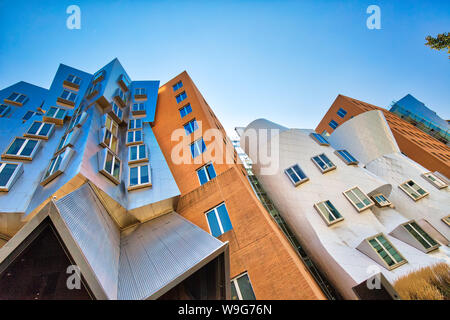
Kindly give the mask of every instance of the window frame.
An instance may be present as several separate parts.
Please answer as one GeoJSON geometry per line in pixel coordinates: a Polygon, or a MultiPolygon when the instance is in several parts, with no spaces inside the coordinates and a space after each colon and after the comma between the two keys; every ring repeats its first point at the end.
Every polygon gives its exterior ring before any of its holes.
{"type": "MultiPolygon", "coordinates": [[[[429,195],[429,192],[427,191],[418,184],[412,179],[409,179],[405,181],[398,186],[403,192],[409,196],[409,198],[414,199],[412,200],[417,201],[429,195]],[[409,184],[407,183],[411,181],[426,193],[422,194],[421,196],[420,193],[418,198],[414,198],[403,186],[405,184],[409,184]]],[[[419,193],[419,192],[413,189],[415,193],[419,193]]],[[[412,189],[410,185],[409,188],[411,188],[412,189]]]]}
{"type": "Polygon", "coordinates": [[[376,205],[378,207],[388,207],[392,206],[392,204],[390,200],[382,193],[378,193],[371,196],[370,197],[376,205]],[[386,200],[384,201],[382,200],[380,201],[376,198],[379,197],[381,196],[386,200]]]}
{"type": "Polygon", "coordinates": [[[177,104],[178,104],[187,99],[187,95],[186,91],[184,91],[175,96],[177,104]]]}
{"type": "Polygon", "coordinates": [[[76,140],[78,137],[80,133],[80,129],[79,128],[75,128],[75,129],[68,131],[63,135],[59,141],[55,154],[59,154],[60,153],[68,147],[73,148],[76,140]],[[63,140],[65,142],[62,144],[63,140]]]}
{"type": "Polygon", "coordinates": [[[249,301],[256,300],[256,297],[255,293],[254,292],[253,286],[247,271],[245,271],[245,272],[237,276],[230,280],[230,285],[234,285],[235,290],[238,297],[238,301],[249,301]],[[243,298],[241,290],[238,284],[238,279],[239,279],[246,276],[251,287],[253,295],[255,298],[255,299],[245,299],[243,298]]]}
{"type": "Polygon", "coordinates": [[[57,99],[57,103],[59,103],[63,106],[68,106],[73,107],[76,103],[76,101],[78,94],[70,89],[64,88],[60,95],[59,95],[57,99]],[[63,97],[63,95],[66,91],[68,94],[66,98],[63,97]],[[68,98],[73,97],[73,100],[72,100],[68,98]]]}
{"type": "Polygon", "coordinates": [[[143,129],[143,123],[142,118],[130,118],[128,122],[128,131],[139,130],[139,129],[143,129]],[[134,127],[132,128],[130,127],[132,121],[134,123],[134,127]],[[140,126],[139,127],[136,125],[138,121],[140,122],[140,126]]]}
{"type": "Polygon", "coordinates": [[[375,254],[380,258],[383,263],[385,268],[389,270],[392,270],[408,262],[406,259],[387,237],[387,236],[382,233],[379,233],[375,235],[365,239],[370,249],[372,249],[375,254]],[[383,249],[383,250],[387,253],[391,260],[395,262],[396,263],[391,266],[388,265],[388,264],[372,245],[369,240],[375,240],[383,249]],[[394,248],[397,253],[403,260],[399,262],[391,255],[387,249],[377,238],[377,237],[381,236],[389,243],[392,248],[394,248]]]}
{"type": "Polygon", "coordinates": [[[29,99],[27,95],[20,93],[16,92],[12,92],[8,97],[4,99],[4,102],[18,106],[23,106],[29,99]],[[13,99],[9,99],[15,94],[18,96],[13,99]],[[20,97],[25,97],[20,101],[18,101],[20,97]]]}
{"type": "Polygon", "coordinates": [[[448,184],[435,174],[434,173],[430,171],[431,172],[428,172],[421,174],[422,177],[431,184],[438,189],[443,189],[448,187],[448,184]],[[438,181],[439,182],[436,182],[429,178],[428,175],[431,175],[433,178],[434,179],[438,181]]]}
{"type": "Polygon", "coordinates": [[[172,86],[174,92],[178,91],[179,89],[183,87],[183,83],[182,80],[180,80],[172,86]]]}
{"type": "Polygon", "coordinates": [[[68,110],[63,108],[53,106],[49,108],[43,116],[43,121],[45,122],[49,122],[53,123],[57,125],[63,125],[67,114],[68,110]],[[56,109],[56,110],[52,116],[49,116],[50,111],[54,109],[56,109]],[[61,117],[55,117],[60,113],[61,109],[63,111],[61,117]]]}
{"type": "Polygon", "coordinates": [[[129,146],[128,149],[128,164],[134,164],[144,162],[148,162],[149,160],[149,151],[147,145],[144,143],[140,144],[138,144],[129,146]],[[137,159],[131,159],[131,152],[132,148],[136,148],[137,159]],[[140,157],[141,150],[141,146],[143,146],[145,153],[144,157],[140,157]]]}
{"type": "Polygon", "coordinates": [[[118,137],[119,131],[119,125],[110,115],[106,114],[102,117],[102,128],[105,128],[109,130],[114,136],[118,137]],[[108,127],[108,119],[110,124],[108,127]]]}
{"type": "Polygon", "coordinates": [[[350,165],[358,165],[359,162],[351,153],[344,149],[339,149],[341,150],[337,150],[334,152],[345,164],[350,165]],[[349,161],[340,153],[346,153],[352,157],[355,161],[349,161]]]}
{"type": "Polygon", "coordinates": [[[212,162],[210,162],[206,164],[201,166],[201,167],[196,170],[197,176],[199,180],[200,185],[203,185],[217,177],[217,174],[212,162]],[[206,176],[207,180],[206,182],[202,184],[199,174],[199,171],[204,171],[206,176]],[[208,166],[212,166],[215,175],[212,179],[210,176],[209,172],[207,168],[208,166]]]}
{"type": "Polygon", "coordinates": [[[402,224],[401,225],[404,230],[412,237],[417,244],[421,246],[426,253],[433,251],[439,248],[441,246],[440,245],[429,233],[424,230],[420,226],[415,220],[411,220],[402,224]],[[413,235],[406,227],[406,225],[408,225],[412,228],[421,239],[430,245],[430,246],[431,247],[427,248],[413,235]],[[430,243],[428,239],[427,239],[421,234],[420,230],[430,237],[433,242],[434,240],[435,244],[434,245],[430,243]],[[417,227],[412,225],[414,223],[417,227]],[[419,231],[417,228],[418,227],[420,229],[419,231]]]}
{"type": "Polygon", "coordinates": [[[228,210],[226,206],[225,202],[221,202],[221,203],[210,209],[205,212],[205,217],[208,225],[209,231],[209,233],[213,236],[217,238],[222,235],[234,229],[228,210]],[[226,230],[224,229],[223,224],[221,220],[219,215],[218,208],[222,206],[223,205],[224,206],[227,213],[228,219],[230,222],[231,228],[226,230]],[[217,221],[217,223],[219,227],[220,234],[216,236],[214,235],[213,234],[209,221],[208,217],[208,213],[213,212],[214,210],[215,217],[217,221]]]}
{"type": "Polygon", "coordinates": [[[0,111],[0,118],[6,117],[11,111],[11,106],[4,104],[0,104],[0,108],[2,108],[4,109],[0,111]]]}
{"type": "Polygon", "coordinates": [[[188,115],[188,114],[192,113],[193,109],[192,111],[192,107],[190,103],[187,103],[187,104],[180,108],[179,109],[180,116],[182,119],[188,115]],[[188,109],[186,108],[189,106],[190,111],[183,115],[182,114],[182,110],[188,109]]]}
{"type": "Polygon", "coordinates": [[[199,127],[199,126],[196,119],[194,118],[184,124],[183,127],[187,136],[188,136],[193,133],[200,128],[199,127]],[[188,126],[189,130],[193,130],[189,132],[188,131],[186,128],[187,128],[188,126]]]}
{"type": "Polygon", "coordinates": [[[206,144],[204,141],[203,137],[201,137],[190,144],[190,149],[192,158],[194,159],[199,156],[203,154],[207,149],[206,144]],[[202,142],[202,149],[204,150],[197,150],[196,145],[198,148],[198,144],[196,144],[200,142],[202,142]],[[199,153],[194,155],[193,152],[193,150],[200,151],[199,153]],[[194,149],[191,147],[194,146],[194,149]]]}
{"type": "Polygon", "coordinates": [[[330,144],[327,139],[326,139],[320,134],[315,132],[311,132],[309,136],[317,143],[322,146],[330,146],[330,144]],[[319,141],[321,140],[317,138],[316,135],[320,136],[326,142],[319,141]]]}
{"type": "Polygon", "coordinates": [[[59,152],[52,157],[48,166],[47,167],[41,180],[41,187],[46,185],[55,179],[64,172],[67,167],[72,155],[73,155],[74,151],[71,147],[65,147],[63,152],[59,152]]]}
{"type": "Polygon", "coordinates": [[[1,157],[3,161],[4,160],[7,159],[7,160],[11,159],[32,161],[34,157],[39,150],[41,146],[42,140],[25,137],[21,136],[23,137],[15,137],[5,150],[1,157]],[[25,156],[17,155],[21,152],[22,152],[26,145],[27,145],[28,141],[37,141],[37,142],[29,156],[25,156]],[[25,140],[23,144],[21,146],[16,154],[7,154],[6,152],[9,150],[16,140],[17,139],[23,139],[25,140]]]}
{"type": "Polygon", "coordinates": [[[348,189],[343,192],[344,195],[347,199],[352,205],[359,213],[368,209],[375,205],[374,201],[365,193],[357,186],[355,186],[353,187],[348,189]],[[362,204],[365,205],[363,208],[359,208],[356,203],[353,202],[350,197],[346,194],[348,192],[352,192],[353,195],[358,199],[359,199],[362,204]],[[365,204],[363,200],[356,194],[352,191],[355,189],[358,189],[370,202],[370,204],[365,204]]]}
{"type": "Polygon", "coordinates": [[[321,172],[323,174],[336,169],[337,168],[335,164],[331,161],[325,153],[322,153],[315,156],[311,157],[311,160],[321,172]],[[324,170],[320,165],[314,158],[317,158],[315,157],[319,157],[322,162],[327,166],[324,170]],[[323,160],[322,156],[325,156],[332,165],[333,166],[329,166],[329,164],[324,160],[323,160]]]}
{"type": "Polygon", "coordinates": [[[151,168],[149,163],[140,163],[135,165],[129,166],[128,175],[128,191],[130,191],[143,188],[147,188],[152,186],[151,175],[151,168]],[[138,168],[138,184],[135,185],[131,185],[131,170],[134,168],[138,168]],[[141,183],[142,176],[141,171],[142,173],[142,167],[147,167],[148,173],[148,180],[150,180],[146,183],[141,183]]]}
{"type": "Polygon", "coordinates": [[[24,135],[24,137],[48,140],[49,138],[52,134],[54,130],[55,126],[55,124],[53,123],[49,123],[41,121],[33,121],[33,122],[29,128],[27,130],[24,135]],[[29,133],[29,132],[35,123],[41,123],[40,127],[39,128],[35,134],[29,133]],[[40,135],[39,133],[41,132],[45,125],[49,125],[51,126],[46,135],[40,135]]]}
{"type": "Polygon", "coordinates": [[[313,206],[327,225],[330,226],[335,224],[345,219],[343,216],[339,211],[332,203],[330,200],[325,200],[314,204],[313,206]],[[321,204],[324,204],[324,206],[328,214],[331,214],[335,219],[331,221],[325,216],[320,207],[321,204]],[[328,201],[331,205],[337,212],[340,216],[341,217],[335,217],[335,214],[331,211],[327,205],[328,201]]]}
{"type": "Polygon", "coordinates": [[[9,192],[17,180],[23,173],[24,172],[23,165],[22,163],[14,163],[6,161],[0,161],[0,175],[1,175],[4,169],[8,164],[16,166],[13,172],[9,177],[5,185],[0,185],[0,192],[9,192]]]}
{"type": "Polygon", "coordinates": [[[450,215],[448,215],[444,217],[440,220],[443,221],[449,228],[450,226],[450,215]]]}
{"type": "Polygon", "coordinates": [[[344,109],[341,107],[340,107],[338,111],[336,113],[340,118],[344,118],[346,116],[348,112],[344,109]],[[343,111],[343,116],[342,114],[341,110],[343,111]]]}
{"type": "Polygon", "coordinates": [[[126,140],[126,146],[129,146],[141,144],[144,142],[144,134],[143,129],[139,129],[135,130],[127,131],[126,140]],[[136,140],[136,136],[137,132],[140,132],[141,136],[140,140],[136,140]],[[128,136],[129,138],[129,133],[132,133],[133,135],[133,140],[131,141],[129,141],[128,136]]]}
{"type": "Polygon", "coordinates": [[[288,177],[292,184],[296,187],[308,181],[310,179],[302,169],[299,164],[295,163],[297,164],[292,165],[285,169],[284,168],[284,172],[288,177]],[[292,178],[288,172],[289,169],[292,169],[299,180],[298,182],[295,182],[292,178]],[[305,176],[305,178],[301,178],[295,170],[293,169],[296,165],[305,176]]]}
{"type": "Polygon", "coordinates": [[[331,119],[331,120],[328,124],[329,128],[330,126],[334,131],[339,125],[336,120],[331,119]]]}
{"type": "Polygon", "coordinates": [[[114,183],[117,185],[119,185],[121,181],[122,169],[122,163],[121,159],[110,150],[107,148],[105,148],[100,151],[102,162],[100,165],[99,172],[101,173],[114,183]],[[111,173],[106,170],[106,164],[108,156],[110,153],[113,159],[111,166],[112,173],[111,173]],[[119,162],[119,176],[117,177],[113,176],[115,165],[118,160],[119,162]]]}
{"type": "Polygon", "coordinates": [[[137,96],[145,96],[146,94],[146,88],[142,88],[142,87],[140,88],[135,88],[134,91],[134,95],[137,96]]]}

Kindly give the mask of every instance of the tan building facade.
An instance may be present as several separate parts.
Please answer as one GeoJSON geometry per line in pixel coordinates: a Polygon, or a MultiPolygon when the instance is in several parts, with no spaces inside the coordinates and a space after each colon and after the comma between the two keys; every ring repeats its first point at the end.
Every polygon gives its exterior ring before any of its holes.
{"type": "Polygon", "coordinates": [[[450,148],[440,141],[434,138],[387,110],[374,105],[341,95],[338,96],[316,128],[316,132],[325,134],[330,134],[341,124],[359,114],[367,111],[378,110],[382,111],[397,142],[400,149],[404,154],[431,171],[437,171],[450,178],[450,148]]]}
{"type": "Polygon", "coordinates": [[[232,280],[247,274],[256,299],[325,299],[324,295],[312,276],[273,219],[264,208],[252,189],[245,172],[232,144],[219,121],[187,73],[184,72],[160,87],[155,118],[152,128],[180,191],[181,195],[177,208],[177,212],[207,232],[213,233],[206,214],[218,206],[224,204],[228,213],[232,228],[217,237],[222,241],[228,241],[230,248],[230,276],[232,280]],[[193,159],[198,163],[184,164],[177,164],[176,156],[181,142],[189,151],[189,144],[202,138],[204,139],[206,150],[200,156],[193,159]],[[211,162],[214,167],[216,176],[205,183],[201,184],[197,171],[211,162]],[[199,128],[185,135],[192,139],[181,140],[179,136],[173,137],[174,131],[183,127],[195,119],[199,128]],[[222,134],[208,139],[209,129],[216,129],[222,134]],[[189,112],[182,111],[189,105],[189,112]]]}

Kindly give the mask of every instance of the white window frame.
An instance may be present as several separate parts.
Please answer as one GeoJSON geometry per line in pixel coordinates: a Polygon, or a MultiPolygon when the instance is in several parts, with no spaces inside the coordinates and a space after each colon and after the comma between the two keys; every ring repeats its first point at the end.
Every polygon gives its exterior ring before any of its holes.
{"type": "Polygon", "coordinates": [[[137,130],[142,129],[143,127],[143,123],[142,119],[138,118],[131,118],[133,119],[129,119],[128,127],[128,131],[137,130]],[[140,126],[137,126],[137,122],[139,121],[140,122],[140,126]],[[131,127],[131,123],[133,123],[133,127],[131,127]]]}
{"type": "Polygon", "coordinates": [[[133,164],[143,162],[148,162],[149,160],[149,152],[146,144],[142,143],[143,144],[132,145],[128,147],[128,162],[129,164],[133,164]],[[136,148],[137,152],[136,151],[137,157],[137,159],[132,160],[131,157],[131,150],[134,148],[136,148]],[[144,146],[145,153],[141,158],[141,146],[144,146]]]}
{"type": "Polygon", "coordinates": [[[344,195],[347,199],[359,213],[371,207],[375,204],[369,196],[361,190],[358,186],[355,186],[343,192],[344,195]],[[359,208],[347,194],[345,193],[350,192],[365,206],[363,208],[359,208]],[[357,189],[369,200],[370,204],[365,204],[363,200],[352,190],[357,189]]]}
{"type": "Polygon", "coordinates": [[[128,171],[129,175],[128,180],[128,191],[130,191],[142,188],[150,187],[152,186],[151,175],[151,168],[149,163],[142,163],[142,164],[130,166],[128,171]],[[135,185],[131,185],[131,169],[133,168],[138,168],[138,184],[135,185]],[[144,167],[147,166],[148,174],[149,181],[147,183],[143,183],[141,182],[142,176],[142,168],[144,167]]]}
{"type": "Polygon", "coordinates": [[[193,133],[200,128],[196,119],[195,118],[187,122],[183,125],[183,127],[185,131],[186,135],[189,135],[193,133]],[[186,130],[186,126],[189,126],[189,129],[193,129],[192,130],[189,134],[186,130]]]}
{"type": "Polygon", "coordinates": [[[312,157],[311,158],[311,159],[313,162],[321,172],[321,173],[325,173],[336,169],[336,166],[329,158],[325,153],[323,153],[312,157]],[[316,160],[313,158],[318,157],[319,157],[322,162],[326,165],[326,168],[324,169],[320,166],[316,160]],[[322,157],[323,156],[325,156],[331,162],[332,166],[329,166],[326,162],[322,157]]]}
{"type": "Polygon", "coordinates": [[[392,204],[388,199],[383,193],[378,193],[373,195],[372,194],[371,198],[378,207],[384,207],[391,206],[392,204]],[[386,200],[384,201],[378,201],[376,197],[380,197],[381,196],[386,200]]]}
{"type": "Polygon", "coordinates": [[[111,132],[114,136],[118,137],[118,134],[119,126],[115,120],[109,115],[108,116],[107,114],[102,117],[102,127],[105,128],[111,132]],[[110,124],[108,126],[108,120],[110,120],[110,124]]]}
{"type": "Polygon", "coordinates": [[[31,161],[41,147],[41,141],[40,139],[36,139],[24,137],[15,137],[5,150],[2,156],[2,159],[12,159],[23,160],[27,160],[31,161]],[[6,153],[13,144],[16,139],[23,139],[25,140],[16,154],[6,154],[6,153]],[[37,142],[34,148],[29,156],[21,156],[20,154],[28,143],[28,141],[37,141],[37,142]]]}
{"type": "MultiPolygon", "coordinates": [[[[205,217],[208,225],[209,231],[209,232],[212,236],[212,231],[209,222],[208,217],[208,213],[214,211],[214,212],[221,234],[219,235],[223,235],[225,233],[217,208],[222,205],[226,203],[223,202],[217,205],[213,208],[205,212],[205,217]]],[[[229,217],[229,215],[228,210],[225,205],[226,210],[229,217]]],[[[231,230],[233,230],[231,229],[229,230],[227,230],[227,232],[231,230]]],[[[231,219],[230,220],[231,222],[231,219]]]]}
{"type": "Polygon", "coordinates": [[[314,207],[324,221],[328,226],[330,226],[339,222],[345,219],[344,218],[343,216],[330,200],[325,200],[314,204],[314,207]],[[335,207],[335,209],[339,212],[340,216],[339,218],[335,216],[325,203],[328,201],[335,207]],[[331,215],[335,218],[333,221],[330,221],[323,211],[322,211],[319,206],[324,203],[324,207],[327,213],[331,215]]]}
{"type": "Polygon", "coordinates": [[[56,125],[52,123],[48,123],[40,121],[34,121],[30,127],[28,129],[24,135],[24,137],[34,138],[48,140],[49,138],[52,134],[54,130],[55,126],[56,125]],[[41,124],[39,128],[35,134],[29,133],[29,131],[35,123],[41,123],[41,124]],[[50,125],[51,127],[47,133],[46,135],[40,135],[41,130],[42,130],[45,125],[50,125]]]}
{"type": "Polygon", "coordinates": [[[357,165],[359,162],[351,153],[344,149],[340,149],[342,150],[336,150],[335,153],[345,164],[350,165],[357,165]],[[342,152],[344,151],[351,155],[355,160],[356,161],[349,161],[343,156],[338,152],[342,152]]]}
{"type": "Polygon", "coordinates": [[[204,142],[203,138],[201,138],[194,141],[194,142],[190,144],[189,148],[190,148],[191,155],[193,159],[197,158],[197,157],[202,155],[206,150],[206,143],[204,142]],[[191,146],[193,145],[196,152],[198,152],[195,156],[195,158],[193,154],[192,155],[192,151],[191,146]],[[202,149],[202,145],[205,144],[205,149],[203,152],[202,149]]]}
{"type": "Polygon", "coordinates": [[[142,129],[138,129],[138,130],[127,131],[126,140],[126,145],[129,146],[138,144],[142,144],[144,141],[144,133],[142,129]],[[140,131],[141,133],[141,140],[137,141],[136,138],[136,133],[140,131]],[[129,132],[133,134],[133,139],[132,141],[128,141],[129,132]]]}
{"type": "Polygon", "coordinates": [[[42,179],[41,183],[42,187],[46,185],[64,172],[67,167],[71,157],[74,152],[74,150],[69,147],[65,147],[63,152],[57,154],[51,159],[42,179]]]}
{"type": "Polygon", "coordinates": [[[80,133],[80,129],[78,128],[73,129],[75,130],[68,131],[62,136],[58,144],[55,154],[57,154],[64,150],[65,150],[66,147],[70,147],[73,148],[74,144],[80,133]],[[63,144],[60,143],[64,142],[63,143],[63,144]]]}
{"type": "Polygon", "coordinates": [[[236,292],[238,296],[238,300],[244,300],[241,293],[240,288],[237,281],[239,279],[242,277],[247,276],[249,282],[253,292],[253,295],[256,297],[250,277],[248,273],[249,272],[245,272],[241,274],[230,280],[233,283],[236,290],[236,292]]]}
{"type": "Polygon", "coordinates": [[[107,148],[117,155],[118,154],[119,146],[119,140],[117,136],[116,136],[110,131],[106,128],[103,128],[100,130],[101,134],[101,138],[100,145],[107,148]],[[109,143],[106,142],[106,136],[109,132],[110,136],[109,143]],[[114,141],[116,142],[115,147],[115,149],[112,148],[113,144],[113,140],[114,141]]]}
{"type": "Polygon", "coordinates": [[[112,102],[112,111],[117,117],[120,121],[123,121],[123,112],[121,108],[114,102],[112,102]]]}
{"type": "Polygon", "coordinates": [[[75,103],[77,97],[77,93],[72,91],[68,89],[63,89],[63,90],[59,97],[60,98],[63,100],[68,101],[71,103],[75,103]],[[63,96],[64,92],[68,92],[68,94],[67,98],[63,98],[63,96]],[[69,98],[73,97],[73,100],[69,99],[69,98]]]}
{"type": "Polygon", "coordinates": [[[211,181],[211,180],[215,178],[210,178],[209,171],[208,173],[207,166],[212,165],[215,173],[216,171],[216,176],[217,178],[217,173],[215,168],[214,167],[212,162],[209,162],[207,163],[196,170],[198,180],[201,186],[200,176],[199,178],[198,172],[200,171],[204,171],[207,178],[207,182],[211,181]]]}
{"type": "Polygon", "coordinates": [[[429,233],[422,229],[418,223],[414,220],[412,220],[402,224],[402,226],[406,232],[410,235],[415,242],[423,248],[427,253],[439,248],[439,244],[429,233]],[[422,243],[414,237],[414,236],[406,227],[406,225],[408,225],[416,232],[418,236],[430,246],[429,248],[424,247],[422,243]],[[436,244],[432,244],[417,230],[418,229],[411,224],[413,223],[417,224],[419,228],[431,238],[436,244]]]}
{"type": "Polygon", "coordinates": [[[86,119],[87,115],[87,113],[83,111],[83,112],[76,114],[72,117],[71,121],[69,124],[67,131],[71,131],[72,129],[81,127],[84,123],[86,119]]]}
{"type": "Polygon", "coordinates": [[[0,164],[0,175],[4,169],[8,164],[15,165],[16,165],[16,167],[11,175],[5,185],[1,186],[0,187],[0,192],[9,192],[14,184],[17,180],[22,174],[24,170],[23,169],[23,164],[21,163],[14,163],[1,161],[0,164]]]}
{"type": "Polygon", "coordinates": [[[111,151],[106,148],[101,150],[99,155],[101,156],[102,161],[100,164],[100,172],[117,185],[120,184],[122,172],[122,162],[120,158],[111,151]],[[112,172],[108,172],[105,167],[106,167],[106,163],[108,154],[111,154],[113,158],[112,164],[111,168],[112,172]],[[119,169],[119,176],[117,179],[113,174],[115,165],[118,160],[120,162],[119,169]]]}
{"type": "Polygon", "coordinates": [[[311,132],[310,135],[311,138],[317,143],[322,146],[330,146],[329,142],[325,143],[326,142],[322,142],[315,137],[315,134],[320,135],[325,141],[329,141],[327,140],[320,134],[315,132],[311,132]]]}
{"type": "Polygon", "coordinates": [[[408,262],[406,259],[400,252],[392,243],[388,238],[387,236],[382,233],[380,233],[376,235],[365,239],[370,249],[372,249],[376,256],[380,257],[379,258],[383,263],[385,268],[389,269],[387,270],[392,270],[408,262]],[[373,239],[384,249],[384,250],[388,255],[388,256],[396,263],[391,266],[390,267],[387,263],[383,258],[376,250],[369,241],[373,239]],[[376,237],[383,236],[386,241],[392,246],[401,257],[403,260],[399,262],[394,258],[391,254],[380,242],[376,237]]]}
{"type": "Polygon", "coordinates": [[[143,102],[136,102],[138,103],[134,103],[132,107],[132,112],[140,112],[145,111],[145,103],[143,102]]]}
{"type": "Polygon", "coordinates": [[[442,218],[441,220],[449,227],[450,227],[450,215],[446,215],[448,216],[442,218]]]}
{"type": "Polygon", "coordinates": [[[82,78],[79,77],[72,74],[69,74],[65,80],[66,81],[69,83],[70,83],[80,86],[82,81],[82,78]],[[69,80],[69,77],[73,77],[73,81],[69,80]],[[76,80],[79,79],[79,82],[77,83],[74,81],[76,80]]]}
{"type": "Polygon", "coordinates": [[[295,164],[285,169],[284,172],[288,177],[292,184],[296,187],[301,184],[309,180],[309,178],[306,174],[298,164],[295,164]],[[292,169],[295,174],[299,180],[298,182],[295,182],[289,174],[287,170],[292,169]],[[306,177],[302,179],[293,168],[296,166],[298,166],[305,176],[306,177]]]}
{"type": "Polygon", "coordinates": [[[146,89],[144,88],[135,88],[135,94],[133,95],[137,96],[146,95],[146,89]]]}
{"type": "Polygon", "coordinates": [[[399,185],[398,187],[403,191],[412,199],[415,201],[417,201],[423,198],[429,194],[426,190],[416,183],[413,179],[409,179],[399,185]],[[403,185],[406,184],[411,181],[426,193],[422,194],[424,195],[421,195],[417,191],[410,186],[409,187],[409,184],[407,189],[403,185]],[[414,198],[409,189],[413,189],[413,193],[414,192],[420,195],[418,198],[414,198]]]}
{"type": "Polygon", "coordinates": [[[448,184],[439,177],[432,172],[426,172],[421,175],[424,179],[430,183],[435,187],[438,189],[442,189],[448,187],[448,184]],[[430,177],[431,175],[431,179],[430,177]]]}

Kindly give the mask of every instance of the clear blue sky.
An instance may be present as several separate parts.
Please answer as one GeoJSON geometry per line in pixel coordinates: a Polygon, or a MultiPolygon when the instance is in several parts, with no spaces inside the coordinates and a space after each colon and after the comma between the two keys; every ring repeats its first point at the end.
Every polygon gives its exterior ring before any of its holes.
{"type": "Polygon", "coordinates": [[[425,36],[450,31],[450,1],[190,1],[94,1],[44,1],[0,0],[0,89],[21,80],[48,88],[60,62],[92,73],[117,56],[134,80],[160,80],[164,83],[186,69],[231,136],[234,126],[244,126],[256,118],[264,117],[289,127],[314,128],[339,93],[384,107],[410,93],[446,119],[450,119],[450,61],[444,51],[438,52],[423,45],[425,36]],[[66,8],[72,4],[80,5],[82,16],[81,30],[66,29],[66,8]],[[381,7],[381,30],[369,30],[366,26],[366,9],[371,3],[381,7]]]}

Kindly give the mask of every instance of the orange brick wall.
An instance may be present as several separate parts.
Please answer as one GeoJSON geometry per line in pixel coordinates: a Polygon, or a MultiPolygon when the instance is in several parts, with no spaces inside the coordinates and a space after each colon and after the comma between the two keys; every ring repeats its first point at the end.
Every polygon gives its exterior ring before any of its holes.
{"type": "Polygon", "coordinates": [[[233,278],[247,271],[257,299],[325,299],[323,294],[292,247],[268,213],[261,204],[251,188],[244,169],[236,155],[231,142],[227,137],[222,126],[186,72],[185,71],[160,88],[153,130],[181,192],[181,197],[176,211],[204,230],[210,233],[205,213],[210,209],[224,202],[234,228],[219,237],[223,241],[230,241],[230,277],[233,278]],[[195,170],[211,160],[207,155],[200,164],[178,165],[173,162],[171,157],[172,149],[180,142],[171,140],[172,132],[194,118],[202,123],[202,129],[218,128],[224,135],[212,141],[205,140],[207,150],[226,145],[228,152],[221,155],[221,159],[229,161],[222,164],[214,163],[216,178],[201,186],[195,170]],[[190,102],[193,112],[181,119],[178,109],[190,102]],[[177,105],[175,96],[185,90],[188,98],[177,105]],[[174,92],[172,86],[181,79],[184,87],[174,92]]]}
{"type": "Polygon", "coordinates": [[[450,148],[438,140],[432,137],[401,118],[385,109],[354,99],[341,95],[339,95],[318,125],[316,131],[321,134],[325,129],[329,134],[334,131],[329,125],[330,120],[335,120],[339,125],[357,115],[364,112],[372,110],[381,110],[384,115],[399,146],[400,150],[410,158],[431,171],[438,171],[446,176],[450,178],[450,148]],[[347,111],[346,117],[342,118],[336,114],[340,107],[347,111]]]}

